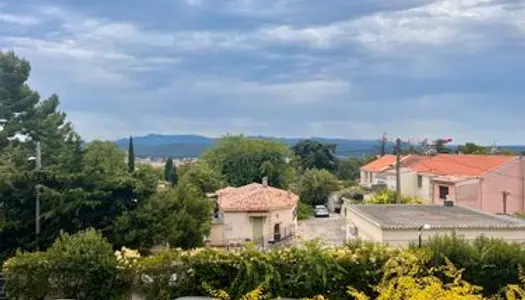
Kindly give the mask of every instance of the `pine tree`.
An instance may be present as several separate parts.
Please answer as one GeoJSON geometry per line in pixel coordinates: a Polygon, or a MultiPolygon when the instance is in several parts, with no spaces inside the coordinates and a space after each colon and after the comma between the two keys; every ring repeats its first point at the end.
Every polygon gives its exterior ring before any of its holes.
{"type": "Polygon", "coordinates": [[[129,139],[128,156],[128,169],[130,173],[135,171],[135,157],[134,150],[133,139],[131,135],[129,139]]]}

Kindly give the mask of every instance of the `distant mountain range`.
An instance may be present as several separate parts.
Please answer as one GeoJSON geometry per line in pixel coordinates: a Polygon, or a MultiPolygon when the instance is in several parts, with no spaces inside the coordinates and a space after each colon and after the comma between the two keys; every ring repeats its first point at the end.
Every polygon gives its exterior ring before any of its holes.
{"type": "MultiPolygon", "coordinates": [[[[197,157],[213,145],[217,139],[198,135],[168,135],[151,134],[134,138],[135,155],[142,157],[171,157],[175,158],[188,157],[197,157]]],[[[336,155],[343,157],[356,157],[366,155],[374,155],[379,153],[379,140],[354,140],[331,138],[319,138],[315,137],[311,139],[324,143],[333,144],[337,145],[336,155]]],[[[249,138],[259,138],[272,140],[283,143],[291,147],[304,138],[286,138],[255,136],[249,138]]],[[[509,150],[517,153],[521,153],[525,151],[525,146],[500,146],[497,148],[509,150]]],[[[121,148],[127,150],[128,146],[128,138],[123,138],[116,141],[117,145],[121,148]]],[[[386,153],[392,153],[394,148],[394,144],[388,141],[386,148],[386,153]]],[[[408,149],[409,144],[403,144],[402,149],[408,149]]],[[[450,149],[455,149],[457,146],[450,145],[450,149]]]]}
{"type": "MultiPolygon", "coordinates": [[[[217,139],[198,135],[165,135],[151,134],[145,136],[137,137],[133,137],[136,156],[148,157],[197,157],[213,145],[217,139]]],[[[341,156],[360,156],[373,154],[377,154],[379,150],[379,141],[375,140],[354,140],[323,138],[311,138],[317,141],[324,143],[335,144],[337,145],[336,155],[341,156]]],[[[283,143],[291,147],[304,138],[282,138],[258,136],[257,135],[249,138],[259,138],[272,140],[283,143]]],[[[128,139],[125,138],[115,141],[120,148],[128,150],[128,139]]],[[[387,151],[392,152],[394,147],[393,143],[387,143],[387,151]]]]}

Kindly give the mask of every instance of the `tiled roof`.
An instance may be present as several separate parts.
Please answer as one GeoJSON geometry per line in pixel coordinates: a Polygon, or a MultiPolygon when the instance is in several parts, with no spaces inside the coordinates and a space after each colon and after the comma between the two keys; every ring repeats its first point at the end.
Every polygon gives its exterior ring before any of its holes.
{"type": "Polygon", "coordinates": [[[396,156],[394,155],[385,155],[361,167],[362,170],[372,172],[380,172],[389,168],[396,162],[396,156]]]}
{"type": "MultiPolygon", "coordinates": [[[[375,160],[361,167],[362,170],[372,172],[381,172],[387,170],[396,164],[396,156],[389,154],[378,158],[375,160]]],[[[401,156],[401,167],[408,167],[420,161],[428,159],[428,156],[412,155],[401,156]]]]}
{"type": "Polygon", "coordinates": [[[224,211],[252,211],[256,212],[261,211],[268,211],[288,208],[292,208],[297,204],[298,196],[291,192],[256,183],[253,183],[248,185],[236,188],[230,187],[217,191],[218,201],[220,208],[224,211]]]}
{"type": "Polygon", "coordinates": [[[362,205],[350,205],[349,209],[355,213],[384,229],[390,230],[417,229],[426,224],[430,225],[431,229],[525,229],[525,221],[516,218],[514,219],[502,216],[494,215],[459,206],[448,207],[441,205],[415,205],[393,204],[364,204],[362,205]]]}
{"type": "Polygon", "coordinates": [[[481,176],[500,167],[517,158],[514,156],[484,155],[461,155],[439,154],[426,160],[420,161],[410,166],[410,168],[419,173],[427,173],[439,175],[470,176],[481,176]]]}

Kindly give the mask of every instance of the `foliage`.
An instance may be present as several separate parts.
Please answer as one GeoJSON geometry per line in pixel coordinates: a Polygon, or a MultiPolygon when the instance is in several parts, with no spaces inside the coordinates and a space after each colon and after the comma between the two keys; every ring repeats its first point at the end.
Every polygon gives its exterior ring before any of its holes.
{"type": "Polygon", "coordinates": [[[203,245],[204,237],[209,233],[212,210],[212,204],[199,193],[193,186],[186,184],[179,184],[176,188],[156,193],[140,205],[136,210],[127,212],[117,219],[115,228],[116,244],[130,246],[136,248],[149,248],[155,246],[168,244],[175,247],[191,248],[203,245]]]}
{"type": "Polygon", "coordinates": [[[308,219],[314,215],[314,211],[311,205],[306,204],[300,201],[298,205],[298,214],[297,216],[298,220],[303,220],[308,219]]]}
{"type": "Polygon", "coordinates": [[[506,299],[511,300],[525,299],[525,271],[524,267],[521,265],[519,266],[520,282],[522,284],[508,284],[505,291],[506,299]]]}
{"type": "Polygon", "coordinates": [[[463,145],[458,146],[457,152],[458,151],[459,153],[468,154],[488,154],[488,151],[486,147],[478,145],[474,143],[473,143],[468,142],[463,145]]]}
{"type": "Polygon", "coordinates": [[[218,140],[214,146],[203,155],[202,159],[212,168],[218,171],[224,178],[227,184],[233,186],[240,186],[256,182],[261,182],[264,177],[268,177],[269,185],[282,188],[287,186],[294,178],[294,168],[287,162],[292,155],[286,145],[269,140],[249,138],[242,136],[226,136],[218,140]]]}
{"type": "Polygon", "coordinates": [[[13,299],[41,299],[45,296],[51,296],[57,298],[69,298],[81,300],[113,299],[126,294],[130,287],[131,282],[120,280],[118,264],[111,245],[101,234],[93,230],[86,230],[73,235],[62,234],[46,252],[26,253],[19,253],[5,263],[3,271],[5,272],[9,295],[13,299]]]}
{"type": "Polygon", "coordinates": [[[437,153],[450,153],[451,151],[451,149],[447,147],[447,145],[449,142],[449,140],[445,139],[438,139],[434,141],[434,147],[437,153]]]}
{"type": "Polygon", "coordinates": [[[339,183],[336,177],[328,171],[324,170],[311,169],[304,172],[300,180],[297,188],[299,197],[302,202],[311,205],[318,205],[325,204],[330,194],[335,191],[339,190],[339,183]]]}
{"type": "Polygon", "coordinates": [[[226,185],[220,173],[211,167],[207,164],[203,162],[200,162],[187,166],[185,172],[181,175],[180,182],[186,184],[192,185],[198,189],[202,196],[204,196],[208,193],[212,193],[225,186],[226,185]]]}
{"type": "Polygon", "coordinates": [[[166,162],[164,168],[164,180],[171,183],[173,185],[177,184],[178,178],[177,170],[172,159],[170,157],[166,162]]]}
{"type": "Polygon", "coordinates": [[[323,169],[333,171],[336,169],[336,155],[335,157],[336,145],[334,144],[324,144],[320,142],[310,139],[299,141],[299,142],[291,148],[296,157],[298,161],[298,165],[301,170],[316,169],[323,169]]]}
{"type": "MultiPolygon", "coordinates": [[[[458,270],[448,259],[445,264],[436,268],[426,269],[421,268],[426,258],[416,254],[406,252],[401,255],[391,258],[384,266],[385,271],[383,279],[377,286],[378,295],[376,299],[380,300],[401,299],[413,300],[424,299],[429,299],[452,300],[461,299],[468,300],[483,299],[479,293],[481,288],[470,284],[462,279],[462,274],[464,270],[458,270]]],[[[371,299],[364,293],[360,292],[354,288],[350,288],[349,294],[359,300],[371,299]]]]}
{"type": "Polygon", "coordinates": [[[436,267],[444,264],[446,259],[448,259],[459,268],[464,269],[463,278],[473,284],[484,287],[483,291],[485,295],[493,295],[499,292],[508,284],[515,284],[519,283],[519,265],[525,265],[525,250],[521,245],[507,243],[502,240],[483,237],[483,236],[471,241],[453,235],[451,236],[438,236],[432,238],[424,244],[432,256],[429,267],[436,267]]]}
{"type": "MultiPolygon", "coordinates": [[[[397,193],[395,191],[388,189],[375,193],[373,196],[366,200],[367,203],[374,204],[395,204],[396,202],[396,197],[397,193]]],[[[402,195],[401,198],[401,203],[404,204],[421,204],[422,202],[423,201],[419,198],[402,195]]]]}
{"type": "Polygon", "coordinates": [[[5,262],[3,269],[6,285],[6,291],[9,299],[18,300],[37,300],[44,299],[49,290],[50,283],[48,279],[50,275],[50,263],[45,252],[36,252],[32,253],[28,252],[17,252],[16,257],[5,262]]]}
{"type": "Polygon", "coordinates": [[[355,158],[352,157],[344,159],[337,159],[337,168],[335,173],[339,179],[344,180],[357,181],[360,177],[360,168],[364,165],[375,159],[374,157],[355,158]]]}
{"type": "Polygon", "coordinates": [[[135,154],[134,150],[133,139],[131,135],[129,139],[128,154],[128,171],[130,172],[134,172],[135,170],[135,154]]]}

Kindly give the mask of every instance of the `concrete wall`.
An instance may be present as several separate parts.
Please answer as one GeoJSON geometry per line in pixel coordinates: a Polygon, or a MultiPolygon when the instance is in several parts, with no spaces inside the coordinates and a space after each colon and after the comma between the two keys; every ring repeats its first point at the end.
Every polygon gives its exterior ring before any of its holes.
{"type": "Polygon", "coordinates": [[[355,227],[356,231],[354,234],[357,238],[364,240],[375,242],[382,242],[383,239],[381,230],[376,224],[372,223],[358,214],[349,209],[346,209],[346,216],[348,225],[355,227]]]}
{"type": "MultiPolygon", "coordinates": [[[[417,195],[417,196],[423,199],[424,204],[432,204],[433,202],[432,198],[433,196],[432,192],[431,177],[426,175],[420,175],[422,179],[422,185],[420,189],[418,186],[417,195]]],[[[416,180],[416,187],[417,185],[417,180],[418,174],[415,174],[416,180]]]]}
{"type": "Polygon", "coordinates": [[[525,166],[524,159],[519,158],[487,175],[483,180],[481,188],[482,192],[481,197],[480,209],[487,212],[496,213],[503,213],[503,199],[502,192],[507,191],[511,193],[507,196],[507,213],[524,212],[525,210],[524,193],[524,168],[525,166]]]}

